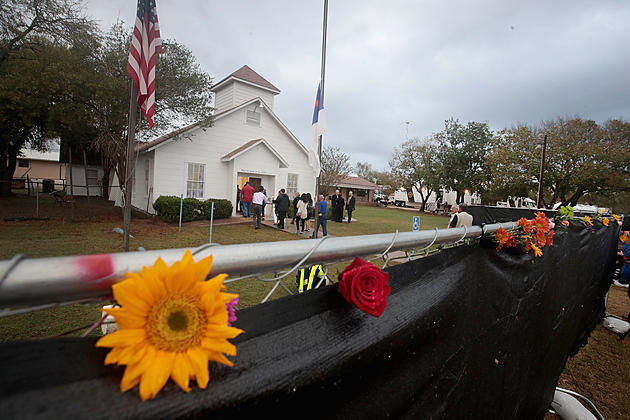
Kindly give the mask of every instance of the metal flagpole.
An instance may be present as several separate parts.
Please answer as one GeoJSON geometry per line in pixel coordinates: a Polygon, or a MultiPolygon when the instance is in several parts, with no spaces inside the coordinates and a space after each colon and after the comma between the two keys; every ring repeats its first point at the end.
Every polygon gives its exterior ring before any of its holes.
{"type": "MultiPolygon", "coordinates": [[[[327,24],[328,0],[324,0],[323,28],[322,49],[320,90],[321,88],[321,102],[325,104],[324,99],[325,72],[326,54],[327,24]]],[[[321,170],[321,166],[322,146],[323,136],[320,135],[318,139],[318,157],[320,165],[320,173],[317,177],[316,180],[314,204],[318,207],[314,209],[315,219],[315,228],[313,232],[313,237],[316,238],[319,230],[319,186],[321,170]]]]}
{"type": "Polygon", "coordinates": [[[128,138],[126,163],[125,188],[125,204],[123,214],[124,219],[123,252],[129,252],[129,242],[131,218],[132,183],[133,182],[132,177],[134,162],[134,147],[137,105],[137,89],[132,79],[131,84],[131,93],[129,113],[128,138]]]}

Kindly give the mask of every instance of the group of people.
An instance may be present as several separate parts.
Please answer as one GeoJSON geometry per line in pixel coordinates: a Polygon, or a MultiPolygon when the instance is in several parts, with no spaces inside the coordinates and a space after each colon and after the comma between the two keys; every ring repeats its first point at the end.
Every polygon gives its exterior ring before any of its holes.
{"type": "MultiPolygon", "coordinates": [[[[264,187],[260,186],[255,190],[248,181],[240,191],[241,206],[244,217],[252,217],[255,229],[260,229],[261,220],[264,220],[264,206],[273,202],[277,219],[277,226],[281,229],[285,229],[285,220],[289,212],[291,201],[284,188],[280,189],[275,199],[269,201],[264,187]]],[[[317,211],[317,221],[316,232],[321,227],[324,236],[327,236],[327,217],[328,203],[323,195],[319,195],[316,206],[310,193],[302,193],[296,192],[293,202],[293,212],[291,224],[295,224],[297,233],[309,232],[311,228],[311,220],[317,211]]],[[[347,222],[351,223],[356,201],[352,191],[349,191],[347,203],[342,196],[338,189],[331,197],[332,220],[339,223],[343,222],[344,207],[348,216],[347,222]]]]}
{"type": "Polygon", "coordinates": [[[347,222],[351,224],[352,218],[352,214],[355,209],[355,198],[353,195],[353,191],[348,191],[348,200],[345,204],[344,198],[340,195],[340,191],[336,190],[334,195],[331,197],[332,219],[335,222],[342,223],[343,219],[344,203],[348,216],[347,222]]]}

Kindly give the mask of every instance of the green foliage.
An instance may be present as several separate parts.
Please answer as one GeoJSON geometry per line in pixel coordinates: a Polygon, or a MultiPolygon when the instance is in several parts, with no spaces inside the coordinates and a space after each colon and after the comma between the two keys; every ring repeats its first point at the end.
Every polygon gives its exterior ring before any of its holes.
{"type": "Polygon", "coordinates": [[[209,199],[204,201],[193,198],[185,198],[182,205],[180,197],[172,196],[161,196],[154,202],[153,207],[161,218],[167,222],[179,222],[180,205],[182,209],[182,221],[187,222],[195,220],[206,220],[210,218],[211,208],[211,203],[215,202],[214,213],[214,218],[217,219],[229,218],[232,213],[232,204],[229,200],[221,199],[209,199]]]}
{"type": "Polygon", "coordinates": [[[488,165],[492,173],[493,190],[502,191],[508,195],[535,196],[538,186],[541,157],[541,148],[544,137],[547,136],[547,145],[543,183],[543,201],[548,208],[558,202],[574,205],[585,195],[596,197],[612,196],[616,193],[630,190],[630,123],[618,120],[612,120],[600,125],[591,120],[558,118],[533,127],[523,125],[501,131],[488,157],[488,165]]]}

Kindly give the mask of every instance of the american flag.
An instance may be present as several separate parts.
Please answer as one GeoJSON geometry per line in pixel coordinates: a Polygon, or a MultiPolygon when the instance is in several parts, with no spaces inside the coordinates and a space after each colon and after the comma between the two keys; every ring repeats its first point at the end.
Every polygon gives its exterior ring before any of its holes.
{"type": "Polygon", "coordinates": [[[137,88],[138,98],[138,104],[146,117],[151,128],[154,126],[153,117],[155,110],[155,60],[156,54],[161,52],[162,48],[155,0],[138,0],[137,15],[128,59],[127,70],[134,81],[137,88]]]}

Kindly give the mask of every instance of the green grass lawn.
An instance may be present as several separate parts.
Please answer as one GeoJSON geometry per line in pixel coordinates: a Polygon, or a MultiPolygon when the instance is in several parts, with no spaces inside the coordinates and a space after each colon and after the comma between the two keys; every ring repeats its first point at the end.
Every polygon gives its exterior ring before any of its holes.
{"type": "Polygon", "coordinates": [[[358,206],[353,213],[353,217],[357,221],[348,224],[346,218],[344,223],[336,223],[330,220],[327,221],[327,227],[329,235],[340,236],[346,236],[381,233],[389,233],[398,230],[401,232],[412,230],[412,220],[413,216],[420,216],[421,230],[431,230],[438,226],[439,229],[448,227],[449,216],[439,216],[396,208],[390,208],[367,206],[358,206]]]}

